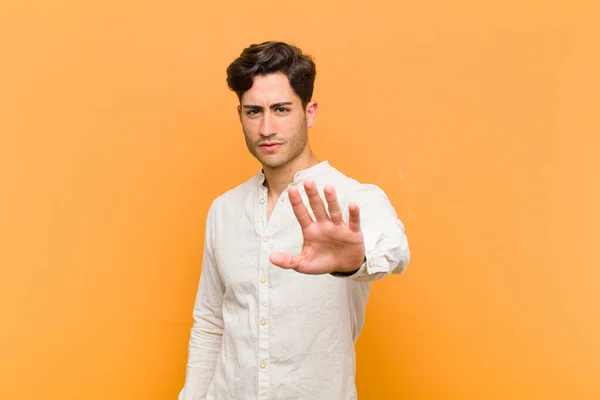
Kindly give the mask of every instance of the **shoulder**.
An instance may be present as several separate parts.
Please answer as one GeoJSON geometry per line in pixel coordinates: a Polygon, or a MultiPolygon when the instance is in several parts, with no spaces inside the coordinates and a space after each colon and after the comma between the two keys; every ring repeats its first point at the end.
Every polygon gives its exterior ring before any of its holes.
{"type": "Polygon", "coordinates": [[[372,198],[373,199],[378,199],[387,201],[387,195],[381,187],[373,183],[361,182],[356,179],[350,177],[332,166],[330,174],[330,182],[334,187],[341,201],[347,203],[351,201],[362,202],[361,200],[372,198]]]}
{"type": "Polygon", "coordinates": [[[209,213],[213,214],[226,209],[231,209],[232,204],[237,206],[246,200],[246,198],[256,191],[258,183],[256,174],[246,181],[226,191],[214,199],[210,207],[209,213]]]}
{"type": "Polygon", "coordinates": [[[349,177],[338,170],[333,170],[331,177],[331,181],[338,195],[338,200],[344,212],[346,219],[349,204],[353,203],[357,204],[360,210],[361,220],[375,219],[379,220],[383,218],[398,222],[403,226],[397,215],[395,208],[385,191],[379,186],[375,184],[362,182],[349,177]]]}

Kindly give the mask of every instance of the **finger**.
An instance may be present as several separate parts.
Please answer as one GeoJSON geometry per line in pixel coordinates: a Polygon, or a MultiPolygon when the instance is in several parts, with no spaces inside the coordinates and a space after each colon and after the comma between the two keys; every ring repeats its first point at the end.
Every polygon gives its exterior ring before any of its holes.
{"type": "Polygon", "coordinates": [[[309,201],[311,207],[316,220],[319,222],[322,222],[328,219],[327,214],[324,203],[319,193],[315,182],[312,179],[305,182],[304,185],[309,201]]]}
{"type": "Polygon", "coordinates": [[[351,231],[355,232],[359,232],[361,231],[360,222],[360,210],[357,204],[355,203],[350,203],[349,206],[349,227],[351,231]]]}
{"type": "Polygon", "coordinates": [[[293,209],[295,215],[302,229],[308,228],[313,222],[313,221],[306,207],[302,201],[302,199],[298,189],[292,186],[288,187],[288,193],[289,199],[293,209]]]}
{"type": "Polygon", "coordinates": [[[300,267],[299,257],[286,253],[271,253],[270,258],[271,263],[279,267],[286,269],[294,269],[300,267]]]}
{"type": "Polygon", "coordinates": [[[328,203],[328,207],[329,215],[332,221],[336,224],[341,224],[343,221],[342,211],[337,199],[337,195],[334,188],[330,185],[326,185],[324,188],[325,197],[328,203]]]}

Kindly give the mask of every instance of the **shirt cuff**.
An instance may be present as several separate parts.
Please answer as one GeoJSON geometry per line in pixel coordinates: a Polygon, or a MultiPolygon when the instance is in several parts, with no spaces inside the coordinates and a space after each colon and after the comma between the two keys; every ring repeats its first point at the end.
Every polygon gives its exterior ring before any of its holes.
{"type": "Polygon", "coordinates": [[[365,255],[365,260],[361,265],[359,269],[354,271],[355,272],[334,272],[330,274],[336,277],[353,277],[355,276],[365,269],[367,264],[367,258],[365,255]]]}
{"type": "Polygon", "coordinates": [[[331,275],[336,277],[353,279],[359,281],[367,281],[379,279],[389,273],[389,265],[388,260],[385,255],[380,253],[377,249],[373,249],[366,254],[365,260],[358,270],[351,274],[348,273],[338,272],[331,273],[331,275]]]}

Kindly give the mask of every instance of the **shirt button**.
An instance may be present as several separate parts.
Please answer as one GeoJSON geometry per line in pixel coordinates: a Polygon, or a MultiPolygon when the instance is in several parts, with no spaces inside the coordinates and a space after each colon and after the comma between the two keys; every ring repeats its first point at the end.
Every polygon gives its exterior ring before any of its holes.
{"type": "Polygon", "coordinates": [[[264,284],[264,282],[265,284],[267,280],[266,277],[264,277],[264,276],[260,278],[260,282],[264,284]]]}
{"type": "Polygon", "coordinates": [[[261,362],[260,364],[260,368],[262,369],[266,368],[266,364],[265,362],[261,362]]]}
{"type": "Polygon", "coordinates": [[[263,318],[263,319],[260,320],[260,322],[262,325],[266,325],[267,321],[267,320],[263,318]]]}
{"type": "Polygon", "coordinates": [[[260,204],[264,204],[265,202],[264,198],[261,198],[260,200],[260,204]]]}
{"type": "Polygon", "coordinates": [[[269,238],[265,236],[265,237],[262,238],[263,242],[266,242],[264,243],[268,242],[269,238]]]}
{"type": "Polygon", "coordinates": [[[373,266],[374,263],[373,260],[370,260],[368,263],[368,264],[370,267],[373,266]]]}

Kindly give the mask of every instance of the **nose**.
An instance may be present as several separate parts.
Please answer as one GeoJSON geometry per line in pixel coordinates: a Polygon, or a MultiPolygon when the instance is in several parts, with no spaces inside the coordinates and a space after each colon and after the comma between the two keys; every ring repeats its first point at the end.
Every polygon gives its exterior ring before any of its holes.
{"type": "Polygon", "coordinates": [[[266,136],[266,137],[276,134],[275,129],[272,118],[269,112],[265,112],[262,117],[260,125],[260,129],[259,131],[261,136],[266,136]]]}

